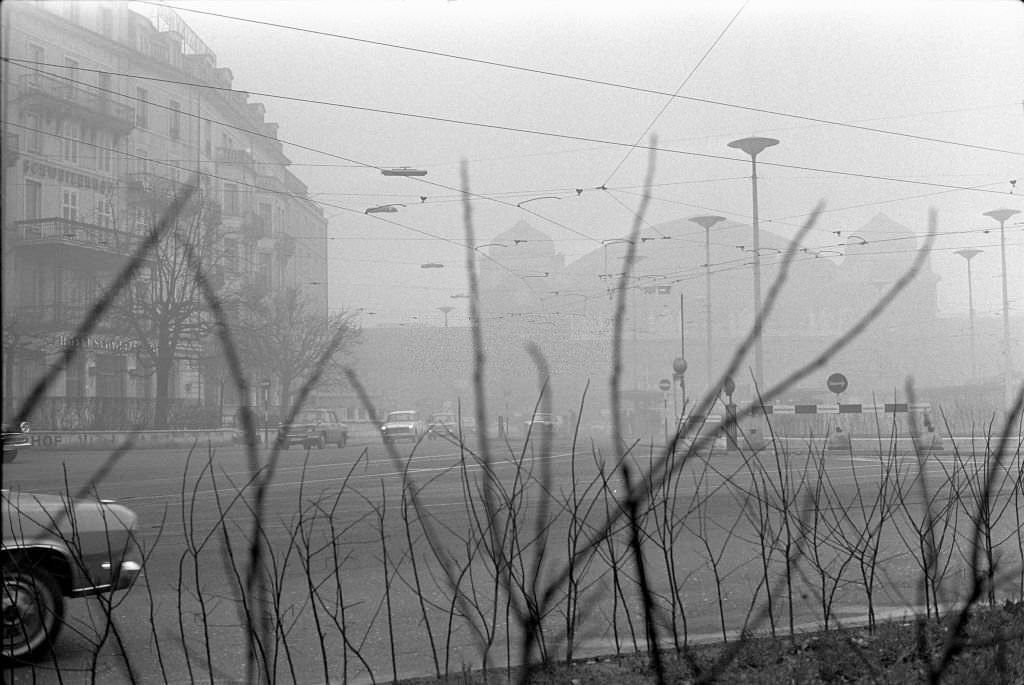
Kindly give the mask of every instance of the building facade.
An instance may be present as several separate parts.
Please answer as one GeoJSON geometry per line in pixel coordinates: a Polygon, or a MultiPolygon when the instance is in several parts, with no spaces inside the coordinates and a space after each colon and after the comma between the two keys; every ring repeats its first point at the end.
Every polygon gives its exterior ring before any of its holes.
{"type": "MultiPolygon", "coordinates": [[[[3,101],[4,144],[3,235],[4,390],[6,415],[69,344],[80,349],[52,387],[35,422],[52,428],[100,428],[142,422],[156,393],[154,346],[144,339],[156,325],[138,314],[104,316],[89,336],[74,336],[91,304],[110,284],[151,229],[164,218],[175,194],[194,187],[192,209],[178,216],[169,234],[174,238],[148,256],[133,288],[144,282],[149,300],[200,297],[188,268],[176,276],[165,273],[182,252],[177,241],[186,227],[196,238],[195,253],[218,293],[300,287],[317,310],[327,315],[326,220],[304,185],[291,171],[274,123],[265,120],[265,107],[232,88],[232,73],[171,9],[121,3],[21,2],[5,9],[3,101]]],[[[210,345],[197,332],[208,312],[193,301],[189,312],[178,324],[165,395],[176,406],[177,424],[192,423],[204,409],[219,422],[225,407],[239,401],[224,395],[224,383],[204,371],[210,345]]]]}

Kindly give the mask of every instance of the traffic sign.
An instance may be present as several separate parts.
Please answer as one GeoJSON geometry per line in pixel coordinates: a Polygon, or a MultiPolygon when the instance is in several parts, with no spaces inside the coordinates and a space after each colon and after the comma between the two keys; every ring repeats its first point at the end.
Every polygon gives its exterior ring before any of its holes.
{"type": "Polygon", "coordinates": [[[735,390],[735,385],[734,381],[731,376],[727,376],[723,383],[723,389],[726,395],[730,397],[732,396],[735,390]]]}
{"type": "Polygon", "coordinates": [[[659,382],[658,387],[664,392],[668,392],[671,388],[671,380],[662,378],[659,382]]]}
{"type": "Polygon", "coordinates": [[[673,369],[676,375],[680,375],[684,374],[688,367],[688,365],[684,358],[679,357],[674,359],[673,364],[673,369]]]}
{"type": "Polygon", "coordinates": [[[827,386],[830,391],[836,394],[840,394],[846,390],[848,386],[847,378],[842,373],[832,373],[827,380],[827,386]]]}

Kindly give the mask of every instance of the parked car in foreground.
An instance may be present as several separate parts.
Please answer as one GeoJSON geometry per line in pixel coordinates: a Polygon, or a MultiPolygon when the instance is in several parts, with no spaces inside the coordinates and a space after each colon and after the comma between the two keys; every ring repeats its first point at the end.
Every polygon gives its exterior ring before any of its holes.
{"type": "Polygon", "coordinates": [[[401,440],[419,441],[428,432],[427,424],[416,410],[390,411],[380,429],[383,442],[387,444],[401,440]]]}
{"type": "Polygon", "coordinates": [[[23,421],[17,426],[9,425],[5,422],[2,426],[2,459],[3,463],[12,462],[17,458],[18,450],[32,446],[29,434],[30,428],[28,422],[23,421]]]}
{"type": "Polygon", "coordinates": [[[291,425],[280,429],[279,439],[284,450],[295,444],[300,444],[307,448],[316,447],[321,450],[328,444],[335,444],[339,447],[344,447],[347,442],[348,434],[348,429],[347,425],[339,421],[335,412],[327,409],[307,409],[299,412],[291,425]]]}
{"type": "Polygon", "coordinates": [[[53,645],[63,625],[64,598],[111,592],[129,587],[142,570],[142,555],[136,540],[137,515],[128,508],[107,500],[73,500],[64,496],[9,491],[4,489],[0,506],[3,533],[0,557],[2,564],[2,660],[7,664],[24,663],[40,657],[53,645]]]}

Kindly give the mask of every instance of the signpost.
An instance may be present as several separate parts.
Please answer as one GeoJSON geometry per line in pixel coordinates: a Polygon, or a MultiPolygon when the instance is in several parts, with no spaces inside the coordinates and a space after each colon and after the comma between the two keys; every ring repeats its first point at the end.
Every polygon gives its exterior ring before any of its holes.
{"type": "Polygon", "coordinates": [[[667,401],[667,392],[672,389],[672,384],[670,380],[666,378],[664,378],[659,381],[658,387],[663,393],[663,416],[664,430],[666,441],[668,440],[667,401]]]}
{"type": "Polygon", "coordinates": [[[269,404],[271,381],[268,379],[263,379],[260,384],[261,392],[263,403],[264,443],[265,446],[269,446],[269,428],[268,424],[269,416],[269,404]]]}
{"type": "Polygon", "coordinates": [[[732,397],[735,390],[735,383],[731,376],[726,376],[723,382],[723,390],[727,397],[726,408],[726,445],[728,450],[734,450],[738,449],[737,439],[736,408],[732,397]]]}

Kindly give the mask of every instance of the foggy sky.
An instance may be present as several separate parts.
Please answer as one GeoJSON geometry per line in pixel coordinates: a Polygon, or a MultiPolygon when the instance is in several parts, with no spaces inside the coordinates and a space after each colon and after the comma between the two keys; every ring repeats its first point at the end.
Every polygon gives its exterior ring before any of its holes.
{"type": "MultiPolygon", "coordinates": [[[[556,6],[459,0],[451,2],[171,2],[235,77],[234,85],[265,105],[297,173],[324,204],[330,223],[331,307],[377,312],[367,323],[405,322],[453,302],[449,296],[465,291],[462,207],[458,198],[460,160],[468,160],[473,201],[474,223],[480,243],[523,220],[550,236],[569,262],[628,232],[639,197],[648,152],[629,147],[657,135],[656,177],[645,228],[706,212],[750,222],[750,161],[725,144],[736,138],[759,134],[782,140],[758,158],[761,230],[789,237],[819,199],[829,209],[809,245],[835,248],[880,211],[921,236],[930,206],[938,209],[940,236],[933,259],[941,313],[966,315],[966,267],[954,250],[976,246],[985,251],[973,261],[977,316],[996,317],[1001,305],[997,224],[980,213],[1000,207],[1024,209],[1024,107],[1020,65],[1024,62],[1024,13],[1017,2],[908,2],[816,4],[754,0],[748,3],[560,3],[556,6]],[[406,165],[429,169],[425,179],[385,178],[372,167],[406,165]],[[407,204],[396,214],[365,215],[364,208],[385,203],[407,204]],[[422,270],[424,262],[442,263],[446,268],[422,270]],[[559,197],[518,206],[525,199],[559,197]]],[[[1011,306],[1018,317],[1024,291],[1024,230],[1013,220],[1007,234],[1011,306]]],[[[466,322],[461,308],[450,314],[453,325],[466,322]]],[[[702,244],[702,229],[693,226],[694,248],[702,244]]],[[[905,240],[892,248],[909,251],[918,246],[905,240]]]]}

